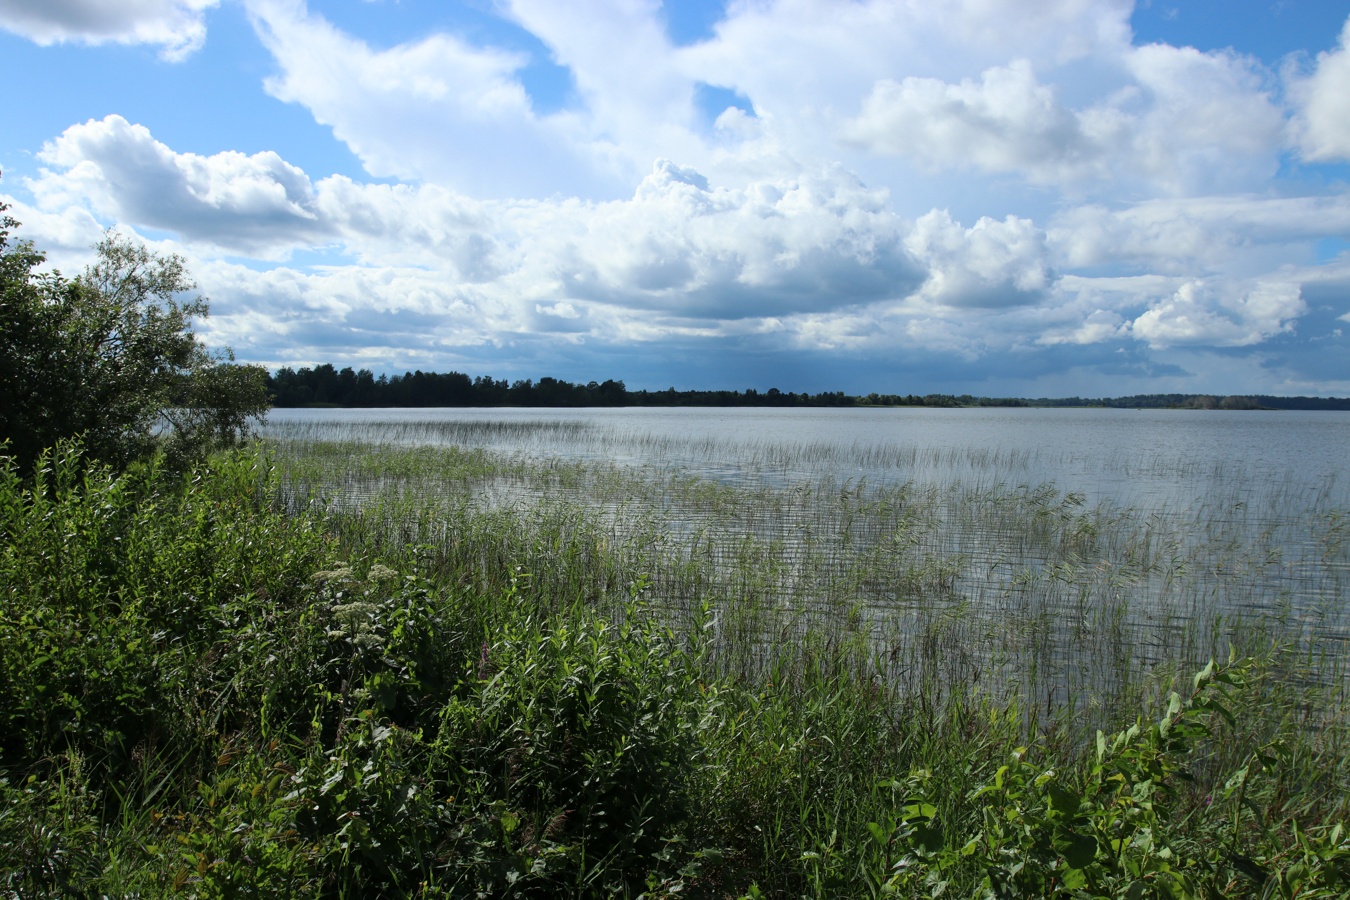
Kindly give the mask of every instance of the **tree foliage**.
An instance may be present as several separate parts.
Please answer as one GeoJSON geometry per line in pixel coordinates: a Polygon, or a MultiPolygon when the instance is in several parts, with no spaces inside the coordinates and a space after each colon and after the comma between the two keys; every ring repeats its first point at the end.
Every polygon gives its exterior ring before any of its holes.
{"type": "Polygon", "coordinates": [[[246,436],[250,421],[268,409],[265,369],[235,364],[230,353],[211,354],[192,331],[192,322],[209,314],[207,300],[190,294],[197,288],[180,256],[157,254],[111,229],[96,246],[97,260],[75,279],[40,270],[46,256],[26,240],[10,241],[10,231],[18,225],[0,205],[0,437],[25,471],[44,449],[63,439],[80,438],[88,456],[118,468],[162,446],[173,464],[196,459],[215,447],[231,445],[246,436]]]}

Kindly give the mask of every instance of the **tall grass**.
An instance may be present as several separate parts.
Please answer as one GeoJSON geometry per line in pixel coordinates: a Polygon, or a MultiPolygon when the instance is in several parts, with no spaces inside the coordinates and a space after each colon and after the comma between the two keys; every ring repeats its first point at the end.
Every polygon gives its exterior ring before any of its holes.
{"type": "MultiPolygon", "coordinates": [[[[1342,654],[1350,625],[1345,600],[1350,559],[1343,514],[1327,500],[1268,493],[1258,502],[1218,495],[1195,507],[1160,505],[1144,510],[1009,480],[1018,463],[996,453],[977,460],[976,478],[941,481],[841,479],[833,472],[835,447],[775,448],[786,469],[818,473],[785,485],[772,478],[750,479],[734,445],[720,448],[740,473],[732,482],[684,468],[587,460],[584,452],[547,456],[433,445],[404,449],[401,430],[390,444],[286,440],[274,444],[288,504],[325,510],[332,530],[356,546],[375,546],[388,553],[409,552],[483,590],[499,590],[517,566],[552,595],[603,606],[641,579],[650,602],[677,617],[707,601],[717,611],[718,658],[747,672],[760,669],[765,646],[793,640],[814,629],[847,638],[862,635],[870,652],[885,660],[887,681],[905,685],[978,682],[993,695],[1053,716],[1072,712],[1088,731],[1138,707],[1141,687],[1158,666],[1190,669],[1213,657],[1275,643],[1301,649],[1310,661],[1302,676],[1326,685],[1345,685],[1342,654]]],[[[481,440],[493,423],[475,422],[458,437],[481,440]]],[[[567,422],[567,438],[587,443],[589,433],[567,422]]],[[[771,454],[760,447],[748,467],[771,454]]]]}
{"type": "Polygon", "coordinates": [[[183,481],[151,468],[120,477],[82,467],[74,449],[51,455],[35,488],[0,466],[0,884],[13,896],[879,896],[891,892],[971,896],[1034,883],[1047,895],[1085,878],[1106,896],[1163,896],[1163,869],[1204,896],[1260,896],[1268,889],[1340,890],[1350,847],[1331,826],[1346,817],[1347,765],[1343,655],[1344,516],[1332,508],[1138,512],[992,476],[940,484],[839,479],[721,481],[681,469],[460,448],[301,440],[219,460],[183,481]],[[1191,671],[1230,647],[1259,661],[1211,671],[1204,690],[1189,688],[1191,671]],[[1148,804],[1121,807],[1120,782],[1148,804]],[[1231,682],[1232,696],[1214,701],[1215,679],[1231,682]],[[1141,715],[1166,727],[1127,729],[1141,715]]]}

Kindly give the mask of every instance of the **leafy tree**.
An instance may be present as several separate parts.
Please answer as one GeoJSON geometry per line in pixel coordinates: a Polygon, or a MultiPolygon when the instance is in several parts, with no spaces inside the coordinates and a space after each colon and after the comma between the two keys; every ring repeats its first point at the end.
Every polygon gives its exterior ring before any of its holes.
{"type": "Polygon", "coordinates": [[[119,468],[163,446],[171,463],[180,465],[246,437],[251,420],[268,409],[264,368],[234,364],[231,353],[212,355],[192,331],[192,321],[209,314],[205,298],[184,296],[197,288],[181,257],[156,255],[137,242],[110,230],[96,246],[97,261],[74,279],[39,270],[46,257],[28,241],[10,241],[10,231],[18,225],[0,203],[0,435],[22,470],[30,469],[41,450],[65,439],[80,438],[88,456],[119,468]]]}

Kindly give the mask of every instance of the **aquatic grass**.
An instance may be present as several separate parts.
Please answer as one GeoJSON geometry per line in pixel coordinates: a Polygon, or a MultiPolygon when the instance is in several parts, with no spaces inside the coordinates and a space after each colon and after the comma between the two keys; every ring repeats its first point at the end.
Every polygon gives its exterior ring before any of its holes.
{"type": "MultiPolygon", "coordinates": [[[[1333,824],[1346,818],[1346,665],[1333,636],[1343,631],[1344,518],[1333,508],[1132,510],[990,473],[942,484],[822,475],[789,483],[719,480],[675,467],[624,465],[450,447],[392,447],[330,442],[270,444],[263,453],[222,457],[184,482],[148,470],[117,478],[53,457],[48,491],[34,494],[0,472],[0,588],[6,601],[0,659],[0,869],[19,896],[103,895],[542,896],[881,896],[912,836],[917,792],[946,847],[960,847],[985,821],[982,791],[1022,746],[1035,746],[1036,777],[1091,768],[1096,724],[1112,735],[1142,714],[1154,720],[1216,647],[1257,657],[1248,686],[1227,705],[1234,723],[1196,740],[1188,758],[1195,784],[1158,797],[1169,842],[1255,848],[1275,879],[1334,874],[1333,824]],[[1249,806],[1224,790],[1240,774],[1249,806]]],[[[985,871],[960,863],[943,875],[953,896],[975,895],[985,871]]]]}
{"type": "Polygon", "coordinates": [[[710,598],[722,606],[722,633],[740,647],[737,666],[754,669],[757,650],[746,649],[835,622],[863,620],[900,672],[926,629],[952,629],[949,610],[959,609],[982,628],[969,627],[957,655],[989,673],[985,683],[1019,688],[1026,708],[1083,703],[1093,716],[1110,716],[1133,703],[1133,685],[1159,663],[1183,660],[1192,665],[1226,650],[1259,615],[1262,628],[1294,642],[1332,639],[1344,633],[1343,576],[1347,563],[1334,508],[1304,510],[1276,491],[1258,517],[1247,500],[1217,497],[1194,508],[1159,506],[1148,512],[1004,478],[1024,462],[994,453],[961,457],[985,468],[973,478],[942,483],[839,477],[833,468],[848,448],[760,446],[694,440],[700,453],[732,460],[748,452],[729,480],[669,464],[633,466],[589,459],[594,429],[544,429],[557,441],[577,440],[583,448],[563,457],[446,446],[360,450],[360,444],[277,444],[277,456],[293,499],[323,484],[335,531],[390,552],[415,547],[484,588],[500,589],[511,566],[519,566],[556,595],[604,605],[641,578],[655,601],[677,613],[710,598]],[[824,473],[787,483],[756,469],[824,473]]]}

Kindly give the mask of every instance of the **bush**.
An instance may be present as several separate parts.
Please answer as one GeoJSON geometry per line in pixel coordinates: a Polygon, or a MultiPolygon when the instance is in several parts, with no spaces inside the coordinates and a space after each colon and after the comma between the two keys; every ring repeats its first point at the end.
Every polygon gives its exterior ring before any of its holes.
{"type": "Polygon", "coordinates": [[[171,464],[181,469],[203,459],[210,450],[233,444],[247,434],[250,420],[268,410],[265,369],[234,364],[228,350],[218,357],[209,353],[192,331],[192,322],[209,314],[205,299],[182,297],[197,288],[180,257],[159,255],[111,230],[96,247],[98,260],[76,279],[37,271],[46,258],[27,242],[8,240],[16,223],[0,204],[0,437],[26,475],[42,452],[62,440],[81,438],[87,457],[119,469],[163,446],[171,464]]]}
{"type": "Polygon", "coordinates": [[[1081,773],[1037,759],[1034,748],[1020,747],[991,780],[970,794],[979,811],[973,834],[958,847],[947,842],[933,799],[925,791],[928,773],[918,771],[897,787],[907,795],[894,828],[876,827],[874,837],[888,847],[893,835],[905,850],[884,886],[891,893],[938,895],[975,874],[983,897],[1103,897],[1112,898],[1345,897],[1350,889],[1350,841],[1339,824],[1301,831],[1295,818],[1288,833],[1271,827],[1272,805],[1262,810],[1257,777],[1277,773],[1282,763],[1279,741],[1251,752],[1242,765],[1207,787],[1197,804],[1188,803],[1191,758],[1214,733],[1215,720],[1234,724],[1228,689],[1247,689],[1256,663],[1250,660],[1219,667],[1212,662],[1195,677],[1188,697],[1172,692],[1165,714],[1153,724],[1137,723],[1109,738],[1098,731],[1094,758],[1081,773]]]}
{"type": "Polygon", "coordinates": [[[1025,739],[1017,709],[948,685],[941,707],[879,680],[865,639],[830,643],[811,630],[782,645],[748,647],[764,669],[728,673],[711,652],[715,614],[704,604],[678,638],[655,610],[632,599],[604,611],[563,603],[516,570],[507,591],[479,593],[451,570],[435,581],[364,558],[358,543],[343,552],[312,521],[273,509],[278,485],[259,455],[232,452],[179,477],[151,460],[118,475],[68,445],[40,458],[34,482],[25,483],[11,460],[0,463],[0,895],[25,897],[120,896],[728,897],[752,887],[752,896],[1336,897],[1350,888],[1350,844],[1342,827],[1345,760],[1333,728],[1324,738],[1265,713],[1291,704],[1259,666],[1209,667],[1157,719],[1101,738],[1082,761],[1063,746],[1025,739]]]}

